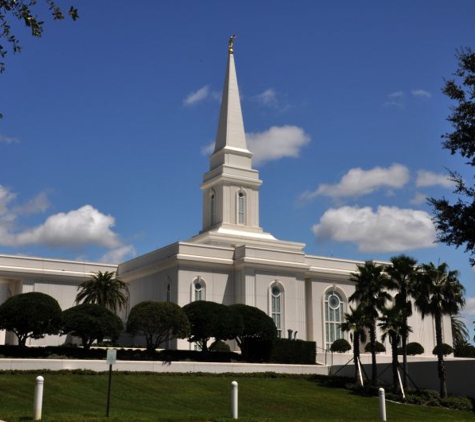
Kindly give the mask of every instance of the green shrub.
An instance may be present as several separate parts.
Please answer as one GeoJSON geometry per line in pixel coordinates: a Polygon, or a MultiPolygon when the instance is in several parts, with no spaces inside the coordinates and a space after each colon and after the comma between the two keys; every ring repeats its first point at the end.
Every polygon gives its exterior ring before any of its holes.
{"type": "Polygon", "coordinates": [[[412,343],[408,343],[406,347],[407,355],[420,355],[424,353],[424,348],[420,343],[414,342],[410,342],[412,343]]]}
{"type": "MultiPolygon", "coordinates": [[[[445,343],[443,343],[442,346],[442,352],[444,356],[446,356],[452,353],[453,353],[453,348],[449,345],[445,343]]],[[[433,350],[432,353],[433,355],[437,355],[437,345],[436,345],[433,350]]]]}
{"type": "MultiPolygon", "coordinates": [[[[377,341],[375,343],[375,352],[377,353],[381,353],[386,351],[386,350],[385,346],[381,343],[377,341]]],[[[364,350],[365,352],[370,353],[372,352],[372,347],[371,343],[367,343],[364,350]]]]}
{"type": "Polygon", "coordinates": [[[330,348],[331,352],[334,352],[343,353],[348,351],[351,350],[351,346],[349,342],[345,339],[341,338],[343,339],[338,339],[333,342],[330,348]]]}
{"type": "Polygon", "coordinates": [[[209,349],[210,351],[215,352],[230,352],[230,346],[226,343],[223,341],[216,341],[214,342],[213,342],[209,349]]]}
{"type": "Polygon", "coordinates": [[[315,364],[316,360],[316,344],[315,342],[299,340],[277,339],[274,345],[271,362],[278,363],[301,364],[315,364]]]}

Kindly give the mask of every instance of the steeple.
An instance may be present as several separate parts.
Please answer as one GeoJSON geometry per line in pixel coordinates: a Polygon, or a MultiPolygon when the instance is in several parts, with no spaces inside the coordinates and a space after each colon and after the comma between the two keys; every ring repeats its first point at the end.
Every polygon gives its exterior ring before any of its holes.
{"type": "Polygon", "coordinates": [[[189,242],[217,246],[250,245],[302,252],[303,244],[278,240],[259,226],[259,189],[262,182],[259,178],[259,172],[252,168],[252,154],[247,147],[234,59],[234,41],[236,36],[232,35],[229,40],[227,65],[223,89],[220,113],[214,151],[210,158],[210,170],[204,174],[201,186],[203,194],[203,224],[201,232],[192,238],[189,242]]]}
{"type": "Polygon", "coordinates": [[[235,35],[230,37],[228,52],[228,59],[227,66],[223,88],[220,115],[215,145],[215,153],[226,147],[238,148],[247,152],[249,152],[247,148],[243,120],[237,79],[234,58],[234,41],[235,35]]]}
{"type": "Polygon", "coordinates": [[[232,231],[236,233],[263,233],[259,225],[259,187],[262,183],[256,170],[252,169],[252,154],[247,147],[234,59],[234,40],[236,36],[232,35],[229,40],[227,65],[223,89],[220,114],[214,152],[210,157],[210,169],[204,176],[201,188],[203,192],[203,226],[202,233],[210,231],[232,231]]]}

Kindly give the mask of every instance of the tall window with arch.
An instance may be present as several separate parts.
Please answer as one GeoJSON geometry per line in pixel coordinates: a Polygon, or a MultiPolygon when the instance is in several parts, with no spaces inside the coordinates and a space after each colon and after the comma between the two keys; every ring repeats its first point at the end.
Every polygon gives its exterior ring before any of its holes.
{"type": "Polygon", "coordinates": [[[246,200],[246,196],[243,190],[238,191],[238,198],[237,196],[238,201],[237,212],[237,220],[238,224],[245,224],[245,209],[246,203],[245,205],[246,200]]]}
{"type": "Polygon", "coordinates": [[[201,276],[198,276],[193,282],[193,300],[195,301],[206,300],[206,285],[204,281],[201,276]]]}
{"type": "Polygon", "coordinates": [[[330,289],[325,295],[324,305],[325,311],[325,332],[326,337],[325,341],[326,349],[330,349],[332,343],[337,339],[344,338],[344,334],[339,325],[344,321],[344,316],[346,304],[342,298],[342,295],[334,289],[330,289]]]}
{"type": "Polygon", "coordinates": [[[276,282],[271,285],[270,290],[270,301],[271,307],[270,305],[271,316],[276,326],[278,332],[278,336],[280,337],[283,329],[283,306],[284,292],[283,287],[278,283],[276,282]]]}
{"type": "Polygon", "coordinates": [[[214,225],[215,223],[215,215],[216,209],[215,211],[216,203],[216,195],[214,189],[211,189],[210,194],[210,199],[209,197],[210,203],[210,225],[214,225]]]}
{"type": "Polygon", "coordinates": [[[171,300],[171,283],[169,283],[171,282],[167,283],[166,300],[168,302],[172,301],[171,300]]]}

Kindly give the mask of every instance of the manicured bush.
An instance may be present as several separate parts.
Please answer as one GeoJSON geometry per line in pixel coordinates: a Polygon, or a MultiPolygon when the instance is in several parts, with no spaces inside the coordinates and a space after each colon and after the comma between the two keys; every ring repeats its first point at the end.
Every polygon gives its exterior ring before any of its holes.
{"type": "Polygon", "coordinates": [[[82,342],[82,346],[86,349],[90,348],[94,341],[101,341],[108,336],[114,341],[118,338],[123,329],[123,324],[120,318],[111,311],[100,305],[94,304],[80,304],[63,311],[62,316],[62,321],[61,334],[68,334],[80,338],[82,342]]]}
{"type": "Polygon", "coordinates": [[[219,340],[230,340],[236,338],[242,333],[243,327],[243,322],[239,313],[230,307],[215,302],[207,301],[196,301],[188,304],[183,307],[190,323],[190,336],[189,341],[196,343],[205,354],[208,350],[207,343],[212,338],[219,340]]]}
{"type": "Polygon", "coordinates": [[[219,340],[212,343],[209,349],[212,352],[230,352],[230,346],[226,343],[223,341],[219,340]]]}
{"type": "Polygon", "coordinates": [[[190,333],[190,324],[187,316],[184,310],[177,304],[170,302],[161,302],[145,301],[137,304],[131,309],[127,323],[127,330],[129,333],[143,335],[145,338],[148,352],[152,352],[158,347],[160,343],[173,338],[186,338],[190,333]]]}
{"type": "Polygon", "coordinates": [[[330,348],[331,352],[334,352],[343,353],[348,351],[351,350],[351,346],[349,342],[345,339],[336,339],[332,344],[330,348]]]}
{"type": "Polygon", "coordinates": [[[406,347],[407,355],[420,355],[424,353],[424,348],[420,343],[414,342],[410,342],[412,343],[408,343],[406,347]]]}
{"type": "Polygon", "coordinates": [[[0,306],[0,329],[5,329],[14,333],[17,336],[20,347],[24,347],[28,338],[39,339],[49,335],[58,334],[60,329],[61,319],[61,309],[56,299],[46,294],[38,292],[30,292],[12,296],[0,306]]]}
{"type": "Polygon", "coordinates": [[[299,340],[277,339],[274,344],[271,358],[271,362],[277,363],[300,364],[315,364],[316,360],[316,344],[315,342],[299,340]]]}
{"type": "Polygon", "coordinates": [[[242,304],[236,304],[229,307],[235,311],[238,312],[243,322],[243,330],[236,338],[237,343],[245,360],[254,361],[268,361],[271,354],[274,341],[277,339],[277,329],[272,318],[263,311],[255,307],[242,304]]]}
{"type": "MultiPolygon", "coordinates": [[[[453,348],[449,345],[445,343],[443,343],[442,346],[442,352],[444,356],[446,356],[452,353],[453,353],[453,348]]],[[[437,345],[436,345],[433,350],[432,353],[433,355],[437,355],[437,345]]]]}
{"type": "MultiPolygon", "coordinates": [[[[375,343],[375,353],[381,353],[386,351],[386,350],[385,346],[381,343],[377,341],[375,343]]],[[[371,353],[372,351],[372,347],[371,343],[367,343],[365,346],[364,351],[368,353],[371,353]]]]}

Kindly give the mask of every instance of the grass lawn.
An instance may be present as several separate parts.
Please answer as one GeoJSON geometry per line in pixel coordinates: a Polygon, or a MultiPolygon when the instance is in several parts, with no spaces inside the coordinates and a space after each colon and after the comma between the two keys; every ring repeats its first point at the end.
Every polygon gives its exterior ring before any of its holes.
{"type": "MultiPolygon", "coordinates": [[[[230,404],[231,382],[235,379],[239,385],[239,421],[245,421],[375,421],[379,419],[379,403],[377,398],[357,396],[346,390],[322,387],[304,377],[275,378],[239,375],[114,373],[112,379],[110,417],[105,419],[107,396],[108,374],[82,374],[70,372],[48,372],[44,373],[0,372],[0,419],[10,422],[32,420],[33,410],[33,396],[36,376],[43,375],[45,379],[44,390],[43,421],[59,422],[68,421],[231,421],[230,404]]],[[[437,421],[475,421],[475,413],[426,407],[387,403],[387,421],[437,421]]]]}

